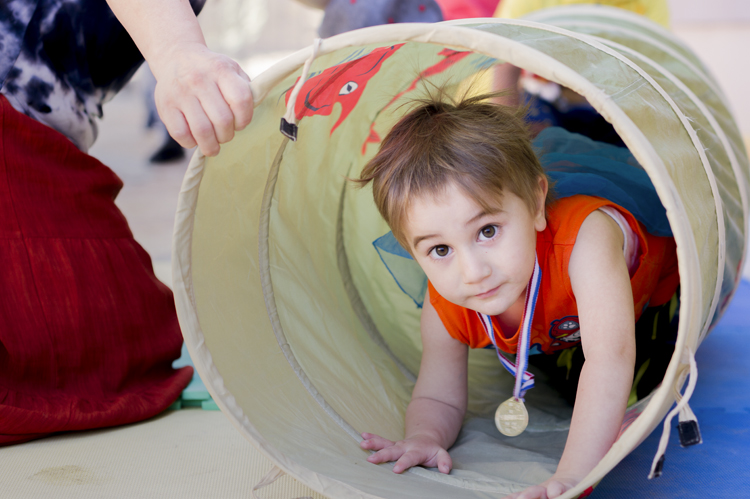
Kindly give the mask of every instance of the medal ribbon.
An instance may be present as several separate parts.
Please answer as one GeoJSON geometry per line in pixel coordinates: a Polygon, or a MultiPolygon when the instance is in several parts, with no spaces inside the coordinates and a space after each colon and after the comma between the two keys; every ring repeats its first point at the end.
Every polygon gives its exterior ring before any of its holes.
{"type": "Polygon", "coordinates": [[[494,328],[490,316],[477,312],[479,319],[496,350],[500,362],[515,378],[515,383],[513,395],[516,400],[524,401],[525,392],[534,387],[534,375],[527,371],[531,328],[542,275],[536,256],[534,269],[526,290],[525,303],[520,336],[517,348],[516,363],[512,362],[503,355],[497,345],[494,328]]]}

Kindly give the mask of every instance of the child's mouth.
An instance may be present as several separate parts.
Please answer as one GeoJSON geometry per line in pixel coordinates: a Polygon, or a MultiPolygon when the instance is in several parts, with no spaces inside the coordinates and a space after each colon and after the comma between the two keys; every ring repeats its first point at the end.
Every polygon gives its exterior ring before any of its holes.
{"type": "Polygon", "coordinates": [[[487,298],[493,295],[499,290],[500,286],[491,289],[485,292],[475,295],[476,298],[481,298],[479,299],[487,298]]]}

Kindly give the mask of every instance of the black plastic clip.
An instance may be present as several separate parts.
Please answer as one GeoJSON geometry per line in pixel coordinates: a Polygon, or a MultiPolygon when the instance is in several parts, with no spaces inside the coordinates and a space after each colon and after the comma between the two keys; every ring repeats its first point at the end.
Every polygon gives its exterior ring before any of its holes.
{"type": "Polygon", "coordinates": [[[661,476],[662,475],[663,467],[664,467],[665,455],[663,454],[659,459],[653,471],[652,477],[648,477],[651,478],[657,478],[661,476]]]}
{"type": "Polygon", "coordinates": [[[281,133],[293,141],[296,141],[297,139],[298,126],[296,124],[290,123],[284,118],[282,116],[281,120],[280,129],[281,133]]]}
{"type": "Polygon", "coordinates": [[[681,446],[686,447],[702,443],[702,439],[698,424],[698,422],[694,420],[689,420],[687,421],[680,421],[678,424],[678,429],[681,446]]]}

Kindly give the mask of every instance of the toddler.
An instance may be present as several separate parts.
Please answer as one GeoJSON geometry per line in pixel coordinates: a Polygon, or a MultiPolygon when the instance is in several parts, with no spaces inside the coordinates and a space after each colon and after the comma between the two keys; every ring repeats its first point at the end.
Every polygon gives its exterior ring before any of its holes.
{"type": "MultiPolygon", "coordinates": [[[[384,139],[377,155],[365,166],[358,183],[372,183],[375,203],[397,239],[423,269],[429,281],[421,317],[423,352],[419,374],[406,414],[404,439],[396,442],[364,432],[361,448],[376,451],[367,459],[373,463],[395,461],[394,473],[422,464],[448,474],[453,466],[447,449],[455,442],[467,409],[467,349],[494,345],[502,362],[517,378],[513,396],[499,407],[496,417],[498,428],[509,436],[522,432],[527,419],[522,396],[533,384],[533,376],[525,370],[529,353],[540,353],[541,365],[551,365],[551,384],[570,385],[574,407],[567,443],[556,471],[550,480],[509,497],[524,498],[556,497],[582,481],[617,439],[634,383],[634,374],[648,367],[636,347],[636,323],[647,310],[671,305],[672,317],[679,279],[673,238],[652,235],[628,210],[604,198],[576,194],[555,200],[551,193],[550,181],[534,151],[522,111],[490,103],[497,93],[453,102],[442,96],[425,100],[401,119],[384,139]],[[561,373],[556,359],[562,351],[578,350],[579,365],[561,373]],[[517,354],[515,364],[500,353],[517,354]]],[[[656,386],[664,371],[652,373],[656,386]]]]}

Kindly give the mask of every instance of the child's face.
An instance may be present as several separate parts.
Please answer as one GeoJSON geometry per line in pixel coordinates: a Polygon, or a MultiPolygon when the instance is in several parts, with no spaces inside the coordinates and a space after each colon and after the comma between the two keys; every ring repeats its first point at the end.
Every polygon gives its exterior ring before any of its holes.
{"type": "Polygon", "coordinates": [[[500,315],[519,300],[523,300],[525,291],[534,267],[537,232],[546,228],[544,204],[547,188],[546,179],[541,179],[536,212],[532,213],[521,198],[506,190],[502,197],[501,209],[488,214],[459,186],[451,184],[438,196],[423,196],[412,200],[406,216],[405,234],[412,253],[437,291],[450,302],[489,315],[500,315]]]}

